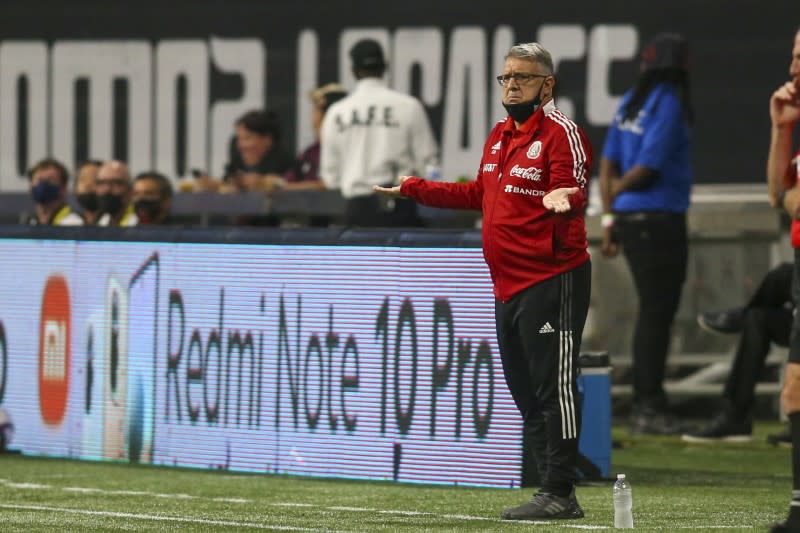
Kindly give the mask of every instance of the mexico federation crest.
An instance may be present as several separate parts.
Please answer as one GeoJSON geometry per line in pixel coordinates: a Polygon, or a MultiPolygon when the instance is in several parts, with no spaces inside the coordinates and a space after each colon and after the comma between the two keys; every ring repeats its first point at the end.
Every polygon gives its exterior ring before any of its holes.
{"type": "Polygon", "coordinates": [[[541,141],[536,140],[532,143],[529,148],[527,152],[527,158],[534,159],[538,158],[541,152],[542,145],[541,141]]]}

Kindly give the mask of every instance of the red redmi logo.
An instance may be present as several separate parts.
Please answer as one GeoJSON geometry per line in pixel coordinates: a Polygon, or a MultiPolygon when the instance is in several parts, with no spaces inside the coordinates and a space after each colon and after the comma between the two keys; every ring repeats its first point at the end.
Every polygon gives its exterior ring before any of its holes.
{"type": "Polygon", "coordinates": [[[57,425],[62,422],[66,410],[70,372],[70,299],[66,279],[60,275],[51,275],[46,282],[42,300],[39,334],[39,400],[42,417],[46,424],[57,425]]]}

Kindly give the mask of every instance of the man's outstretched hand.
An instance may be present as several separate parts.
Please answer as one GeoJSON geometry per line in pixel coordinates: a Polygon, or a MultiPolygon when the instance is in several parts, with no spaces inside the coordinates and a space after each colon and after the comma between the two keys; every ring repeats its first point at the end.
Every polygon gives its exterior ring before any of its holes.
{"type": "MultiPolygon", "coordinates": [[[[389,187],[384,187],[375,185],[372,189],[376,192],[395,197],[404,197],[400,191],[400,185],[389,187]]],[[[399,180],[401,184],[413,176],[400,176],[399,180]]]]}
{"type": "Polygon", "coordinates": [[[571,187],[567,188],[561,188],[555,189],[543,197],[543,204],[546,209],[559,213],[568,212],[571,208],[568,197],[579,191],[578,187],[571,187]]]}

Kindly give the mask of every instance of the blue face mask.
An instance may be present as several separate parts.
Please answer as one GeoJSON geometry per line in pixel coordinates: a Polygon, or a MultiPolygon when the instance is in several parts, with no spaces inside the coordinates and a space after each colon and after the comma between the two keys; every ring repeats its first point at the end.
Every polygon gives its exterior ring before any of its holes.
{"type": "Polygon", "coordinates": [[[31,188],[31,194],[34,201],[39,204],[47,204],[58,198],[61,191],[61,187],[48,181],[41,181],[31,188]]]}

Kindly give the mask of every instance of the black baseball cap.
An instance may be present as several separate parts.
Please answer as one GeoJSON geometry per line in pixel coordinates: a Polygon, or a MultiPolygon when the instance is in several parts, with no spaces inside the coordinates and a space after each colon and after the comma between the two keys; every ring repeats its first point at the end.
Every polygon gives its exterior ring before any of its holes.
{"type": "Polygon", "coordinates": [[[684,37],[675,33],[659,33],[653,38],[643,50],[641,58],[641,71],[647,71],[661,69],[669,69],[688,70],[689,60],[688,43],[684,37]]]}
{"type": "Polygon", "coordinates": [[[350,50],[350,55],[353,63],[353,67],[357,69],[373,69],[382,68],[386,66],[381,45],[376,41],[372,39],[362,39],[355,44],[350,50]]]}

